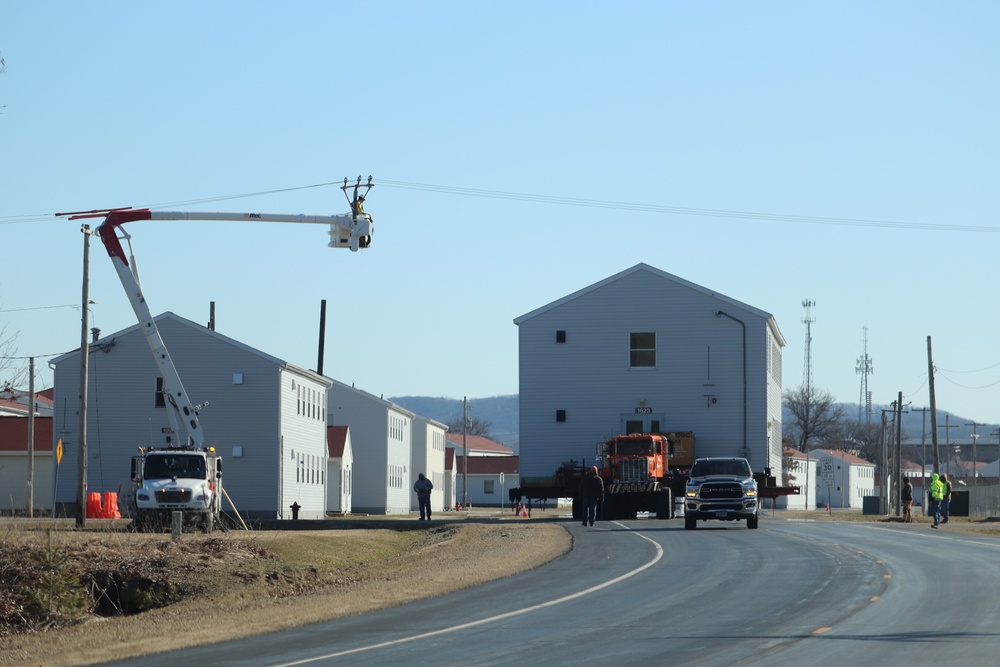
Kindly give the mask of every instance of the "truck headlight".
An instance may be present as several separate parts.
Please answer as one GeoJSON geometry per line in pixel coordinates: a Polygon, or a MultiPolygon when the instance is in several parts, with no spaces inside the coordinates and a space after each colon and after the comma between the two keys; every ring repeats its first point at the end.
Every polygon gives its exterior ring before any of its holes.
{"type": "Polygon", "coordinates": [[[150,499],[148,492],[144,491],[139,491],[137,494],[137,499],[143,501],[149,501],[150,499]]]}

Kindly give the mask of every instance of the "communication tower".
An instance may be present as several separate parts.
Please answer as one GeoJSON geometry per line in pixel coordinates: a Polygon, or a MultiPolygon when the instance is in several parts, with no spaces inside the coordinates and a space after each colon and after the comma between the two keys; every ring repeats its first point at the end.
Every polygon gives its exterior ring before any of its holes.
{"type": "Polygon", "coordinates": [[[806,325],[805,352],[803,371],[803,383],[807,397],[811,397],[812,381],[811,336],[811,324],[816,321],[811,315],[811,307],[816,305],[815,301],[804,299],[801,304],[806,310],[806,315],[802,318],[802,322],[806,325]]]}
{"type": "Polygon", "coordinates": [[[872,415],[871,395],[868,389],[868,377],[873,371],[873,366],[872,361],[867,352],[867,326],[863,327],[863,356],[858,358],[857,362],[856,371],[861,377],[859,403],[858,422],[862,422],[862,414],[864,414],[866,423],[870,424],[872,415]]]}

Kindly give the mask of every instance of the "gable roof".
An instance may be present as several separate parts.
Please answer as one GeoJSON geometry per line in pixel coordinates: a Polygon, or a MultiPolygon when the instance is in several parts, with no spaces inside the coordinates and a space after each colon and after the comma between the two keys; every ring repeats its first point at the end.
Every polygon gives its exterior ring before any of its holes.
{"type": "Polygon", "coordinates": [[[797,449],[790,447],[783,447],[783,456],[794,460],[798,460],[813,459],[810,455],[797,449]]]}
{"type": "Polygon", "coordinates": [[[860,458],[847,452],[840,450],[815,449],[810,451],[810,455],[817,458],[824,457],[831,457],[849,464],[875,467],[875,464],[860,458]]]}
{"type": "Polygon", "coordinates": [[[519,325],[526,321],[624,278],[641,271],[647,272],[664,279],[754,314],[767,321],[769,327],[781,346],[785,347],[786,343],[772,315],[759,309],[644,263],[640,263],[632,267],[534,310],[514,319],[514,324],[519,325]]]}
{"type": "MultiPolygon", "coordinates": [[[[152,318],[158,325],[165,320],[170,320],[191,328],[203,335],[208,336],[279,366],[293,370],[317,380],[329,386],[330,380],[314,371],[300,367],[266,353],[220,333],[205,326],[179,316],[172,312],[166,311],[152,318]]],[[[111,334],[89,344],[90,348],[99,348],[112,344],[115,338],[136,332],[144,335],[138,322],[130,327],[111,334]]],[[[65,360],[78,356],[81,350],[75,349],[52,359],[51,364],[57,364],[65,360]]]]}
{"type": "MultiPolygon", "coordinates": [[[[496,454],[500,454],[513,455],[513,449],[480,435],[467,435],[465,436],[468,450],[476,452],[490,452],[496,454]]],[[[457,448],[463,448],[463,435],[459,434],[446,433],[446,447],[457,448]]]]}
{"type": "Polygon", "coordinates": [[[349,426],[328,425],[327,430],[328,453],[331,458],[342,458],[344,453],[348,437],[349,426]]]}
{"type": "Polygon", "coordinates": [[[0,398],[0,415],[11,416],[17,416],[26,417],[28,413],[27,406],[21,404],[15,401],[5,398],[0,398]]]}
{"type": "MultiPolygon", "coordinates": [[[[0,395],[0,414],[11,414],[27,416],[29,403],[28,392],[15,389],[11,392],[4,392],[4,395],[0,395]]],[[[40,392],[36,392],[34,404],[36,416],[39,412],[39,408],[47,408],[46,414],[50,414],[54,404],[52,396],[52,388],[40,392]]]]}
{"type": "Polygon", "coordinates": [[[400,413],[412,419],[418,418],[416,414],[384,398],[384,396],[376,396],[371,393],[356,387],[352,384],[348,386],[346,383],[330,378],[326,377],[324,378],[329,384],[332,389],[341,389],[349,391],[359,397],[363,398],[383,407],[400,413]]]}

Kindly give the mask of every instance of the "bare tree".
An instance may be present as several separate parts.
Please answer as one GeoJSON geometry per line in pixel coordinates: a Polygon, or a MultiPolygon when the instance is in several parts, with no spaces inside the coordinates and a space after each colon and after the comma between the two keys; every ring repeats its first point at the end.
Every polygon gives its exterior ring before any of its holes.
{"type": "Polygon", "coordinates": [[[834,443],[836,448],[848,451],[865,460],[874,463],[879,463],[881,455],[882,437],[882,429],[880,424],[860,422],[846,418],[841,425],[841,432],[837,438],[838,442],[834,443]]]}
{"type": "Polygon", "coordinates": [[[794,418],[791,428],[795,438],[795,446],[801,451],[805,451],[808,443],[830,445],[838,441],[842,431],[842,423],[845,419],[844,409],[835,403],[831,393],[814,388],[807,389],[803,386],[786,391],[783,397],[784,406],[791,412],[794,418]]]}
{"type": "MultiPolygon", "coordinates": [[[[27,366],[23,364],[19,367],[17,362],[21,360],[17,356],[16,340],[19,332],[11,331],[5,322],[0,321],[0,397],[8,397],[13,398],[15,389],[22,383],[27,381],[27,366]]],[[[0,311],[3,311],[3,302],[0,300],[0,311]]]]}
{"type": "Polygon", "coordinates": [[[461,415],[457,415],[448,425],[449,433],[458,434],[465,432],[469,435],[473,435],[480,436],[492,439],[492,436],[490,432],[491,424],[487,421],[474,417],[468,417],[467,422],[468,431],[464,431],[463,426],[463,419],[461,415]]]}

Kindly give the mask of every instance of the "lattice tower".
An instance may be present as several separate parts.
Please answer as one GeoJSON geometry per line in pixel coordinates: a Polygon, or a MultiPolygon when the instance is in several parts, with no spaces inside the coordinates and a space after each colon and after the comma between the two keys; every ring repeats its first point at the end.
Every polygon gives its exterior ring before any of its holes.
{"type": "Polygon", "coordinates": [[[867,352],[867,326],[863,327],[863,356],[858,358],[857,362],[856,371],[861,377],[860,388],[859,403],[858,422],[862,422],[862,414],[866,417],[865,421],[870,424],[872,415],[871,402],[871,395],[868,389],[868,377],[873,371],[873,366],[872,361],[867,352]]]}
{"type": "Polygon", "coordinates": [[[815,301],[804,299],[802,305],[806,311],[806,315],[802,318],[802,322],[806,325],[805,350],[804,354],[803,375],[803,385],[805,389],[807,397],[811,397],[812,381],[811,334],[811,324],[816,321],[811,316],[811,308],[816,305],[815,301]]]}

